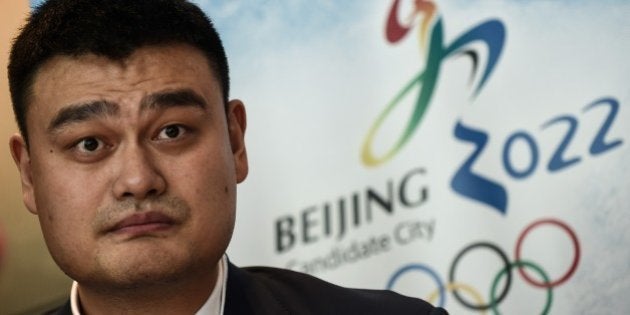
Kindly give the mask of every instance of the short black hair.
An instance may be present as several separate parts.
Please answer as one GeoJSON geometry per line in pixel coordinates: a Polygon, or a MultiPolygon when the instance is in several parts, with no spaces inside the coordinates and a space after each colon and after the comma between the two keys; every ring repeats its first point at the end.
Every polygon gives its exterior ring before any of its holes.
{"type": "Polygon", "coordinates": [[[227,58],[219,36],[211,21],[199,7],[185,0],[49,0],[35,8],[20,33],[15,39],[10,53],[8,69],[9,84],[15,117],[22,135],[28,145],[26,118],[33,81],[37,72],[45,62],[58,55],[75,56],[93,54],[106,57],[115,61],[121,61],[130,56],[137,49],[146,46],[177,44],[187,44],[202,51],[209,61],[210,66],[220,83],[224,102],[226,106],[229,95],[229,78],[227,58]]]}

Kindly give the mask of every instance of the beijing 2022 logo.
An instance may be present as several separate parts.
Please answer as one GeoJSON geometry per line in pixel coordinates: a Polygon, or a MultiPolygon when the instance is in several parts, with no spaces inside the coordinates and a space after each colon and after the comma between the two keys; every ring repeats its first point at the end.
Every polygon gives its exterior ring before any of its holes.
{"type": "MultiPolygon", "coordinates": [[[[429,1],[416,0],[412,16],[424,14],[424,19],[419,28],[420,38],[420,45],[426,56],[425,69],[412,78],[403,88],[389,103],[373,124],[368,132],[362,148],[362,162],[367,166],[377,166],[389,160],[401,150],[419,126],[430,104],[439,75],[442,62],[455,55],[465,55],[470,57],[472,64],[472,78],[478,70],[478,61],[479,55],[474,49],[466,47],[475,42],[484,42],[488,49],[488,59],[480,79],[473,91],[473,97],[479,94],[489,79],[501,55],[505,40],[505,28],[499,20],[489,20],[477,26],[460,36],[448,45],[444,45],[443,24],[442,18],[436,15],[436,5],[429,1]],[[372,149],[372,144],[375,136],[389,114],[400,104],[403,97],[416,89],[420,88],[413,112],[402,134],[394,144],[383,155],[377,156],[372,149]]],[[[483,196],[478,196],[478,190],[471,193],[467,186],[455,183],[451,186],[458,194],[480,201],[505,212],[507,195],[505,191],[501,186],[481,177],[474,177],[475,185],[483,188],[483,196]]],[[[402,40],[412,29],[412,25],[405,25],[400,22],[398,15],[400,0],[394,0],[387,19],[386,32],[387,40],[391,43],[396,43],[402,40]]]]}
{"type": "MultiPolygon", "coordinates": [[[[488,52],[486,65],[481,74],[479,81],[473,89],[473,100],[483,89],[497,65],[505,44],[506,31],[502,22],[495,19],[487,21],[476,26],[446,45],[444,41],[442,17],[436,16],[436,5],[430,1],[414,0],[415,7],[410,20],[419,15],[425,15],[419,27],[420,46],[426,57],[425,68],[409,81],[387,105],[368,131],[362,147],[361,158],[364,165],[371,167],[377,166],[391,159],[407,144],[419,126],[431,102],[436,83],[439,78],[441,64],[453,56],[460,55],[470,56],[472,65],[472,78],[477,77],[479,55],[470,44],[477,42],[485,43],[488,52]],[[381,155],[376,155],[372,147],[375,136],[393,109],[400,104],[403,97],[419,89],[414,109],[400,137],[381,155]]],[[[604,96],[591,102],[582,108],[581,116],[564,113],[549,119],[540,126],[540,130],[547,130],[559,125],[568,127],[563,138],[550,155],[546,168],[547,173],[555,173],[560,172],[579,164],[586,157],[595,157],[609,152],[620,147],[623,143],[622,138],[610,139],[608,134],[617,116],[620,105],[616,97],[604,96]],[[569,156],[568,148],[576,136],[578,128],[588,113],[607,107],[608,113],[591,139],[588,151],[584,156],[577,155],[569,156]]],[[[508,208],[508,194],[505,186],[496,181],[473,171],[474,164],[488,143],[488,132],[465,125],[460,120],[455,124],[454,135],[458,140],[475,145],[475,150],[456,171],[450,183],[452,190],[461,196],[481,203],[505,215],[508,208]]],[[[522,180],[533,174],[537,169],[540,159],[539,147],[535,137],[527,131],[516,131],[510,135],[504,144],[501,159],[507,175],[516,180],[522,180]],[[528,165],[521,169],[514,166],[510,158],[510,153],[514,145],[519,142],[525,145],[529,151],[530,160],[528,165]]],[[[389,43],[398,43],[411,31],[412,26],[401,23],[398,16],[400,0],[394,0],[387,18],[386,36],[389,43]]]]}
{"type": "MultiPolygon", "coordinates": [[[[466,309],[483,312],[489,310],[498,315],[498,306],[507,296],[513,281],[512,269],[517,269],[523,280],[532,286],[545,290],[546,300],[542,307],[541,314],[549,314],[552,305],[554,288],[568,281],[577,270],[581,254],[578,236],[572,227],[558,218],[540,218],[529,223],[521,232],[516,241],[513,259],[498,245],[487,241],[477,241],[464,246],[454,257],[449,268],[448,281],[443,281],[438,272],[426,264],[420,263],[407,264],[396,270],[387,282],[386,289],[393,289],[402,276],[412,272],[426,273],[436,283],[435,291],[424,298],[433,303],[437,299],[437,306],[445,306],[447,290],[466,309]],[[566,233],[573,246],[573,258],[568,270],[553,280],[539,264],[522,256],[522,246],[527,235],[542,225],[556,227],[566,233]],[[491,288],[487,295],[483,295],[474,287],[458,279],[457,269],[465,255],[479,249],[492,251],[502,262],[503,266],[490,281],[491,288]],[[537,280],[527,273],[526,268],[539,275],[537,280]]],[[[498,63],[505,43],[506,31],[502,22],[495,19],[486,21],[472,28],[449,44],[445,46],[442,17],[436,16],[437,6],[429,1],[415,0],[410,21],[423,14],[423,19],[419,26],[420,48],[426,53],[425,68],[410,80],[387,105],[372,125],[363,144],[361,155],[362,161],[366,166],[372,167],[380,165],[395,156],[408,142],[419,126],[430,104],[439,75],[442,62],[455,55],[464,55],[471,58],[473,79],[479,70],[479,54],[472,48],[468,48],[472,42],[482,42],[488,47],[486,66],[482,70],[479,81],[473,88],[473,99],[481,92],[498,63]],[[415,90],[419,90],[412,114],[398,140],[381,155],[376,155],[372,148],[374,137],[392,110],[397,107],[405,96],[415,90]]],[[[456,173],[451,182],[451,186],[456,193],[487,205],[505,215],[507,208],[507,193],[501,185],[470,171],[471,164],[483,149],[488,136],[458,122],[455,127],[455,138],[476,144],[477,148],[456,173]]],[[[586,106],[584,112],[596,107],[607,105],[610,109],[609,114],[592,143],[589,154],[596,155],[621,145],[622,140],[604,141],[605,136],[617,113],[618,103],[615,99],[605,97],[586,106]]],[[[400,0],[394,0],[388,15],[386,27],[386,38],[391,43],[398,43],[409,33],[414,25],[401,23],[399,17],[400,0]]],[[[525,177],[531,173],[537,162],[536,144],[526,132],[513,133],[506,146],[509,150],[512,141],[523,140],[532,148],[532,163],[527,170],[517,170],[504,158],[506,168],[512,177],[525,177]]],[[[558,147],[557,156],[551,159],[548,169],[554,171],[575,164],[580,160],[568,160],[560,156],[566,141],[558,147]]],[[[550,120],[542,128],[561,122],[577,125],[574,116],[563,115],[550,120]]]]}

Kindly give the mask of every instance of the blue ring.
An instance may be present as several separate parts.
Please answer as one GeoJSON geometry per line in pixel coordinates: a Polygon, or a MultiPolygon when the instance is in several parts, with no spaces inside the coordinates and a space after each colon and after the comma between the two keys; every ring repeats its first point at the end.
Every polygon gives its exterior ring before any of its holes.
{"type": "Polygon", "coordinates": [[[426,265],[422,264],[410,264],[405,266],[404,266],[394,273],[388,282],[387,287],[388,290],[392,290],[393,287],[397,279],[405,273],[409,271],[416,270],[424,271],[432,277],[438,285],[439,293],[440,291],[439,307],[444,307],[445,303],[445,295],[446,297],[445,287],[437,273],[432,269],[426,265]]]}

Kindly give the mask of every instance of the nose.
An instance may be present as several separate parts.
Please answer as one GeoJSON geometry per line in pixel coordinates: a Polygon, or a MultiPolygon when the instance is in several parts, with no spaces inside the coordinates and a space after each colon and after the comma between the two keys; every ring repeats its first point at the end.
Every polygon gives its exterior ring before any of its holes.
{"type": "Polygon", "coordinates": [[[132,198],[136,200],[141,200],[160,195],[166,190],[166,182],[157,165],[154,157],[145,149],[140,146],[131,146],[124,149],[118,157],[120,166],[117,170],[117,176],[113,185],[113,191],[117,199],[123,199],[132,198]]]}

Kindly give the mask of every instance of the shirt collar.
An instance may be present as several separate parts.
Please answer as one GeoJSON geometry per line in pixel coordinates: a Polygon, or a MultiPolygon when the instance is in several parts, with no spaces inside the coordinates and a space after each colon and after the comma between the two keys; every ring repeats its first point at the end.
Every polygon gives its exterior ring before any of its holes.
{"type": "MultiPolygon", "coordinates": [[[[218,264],[218,273],[216,282],[212,293],[202,306],[194,315],[210,315],[217,314],[221,315],[224,313],[224,309],[226,294],[228,271],[227,255],[223,255],[218,264]]],[[[81,315],[79,306],[80,304],[78,293],[78,284],[75,280],[72,285],[70,297],[72,314],[75,315],[81,315]]]]}

